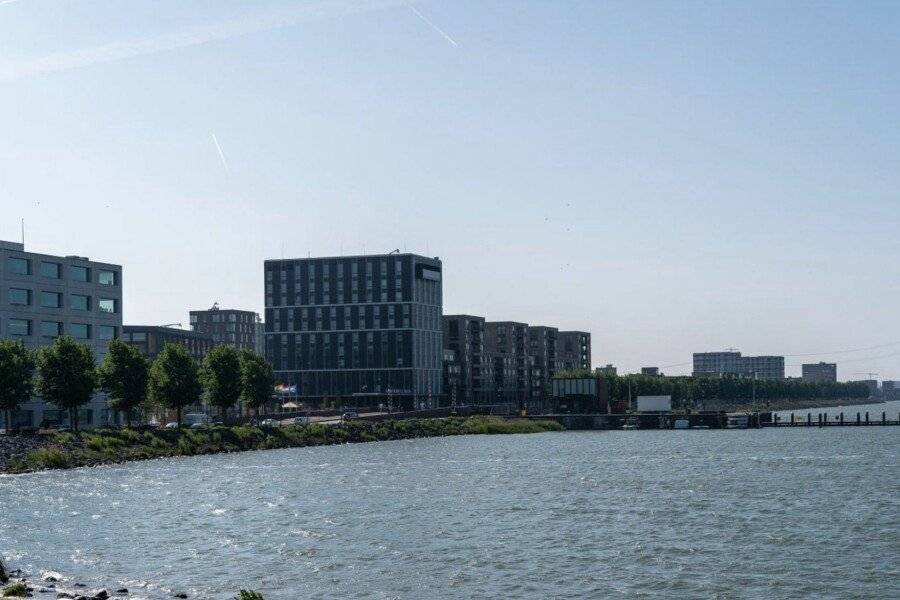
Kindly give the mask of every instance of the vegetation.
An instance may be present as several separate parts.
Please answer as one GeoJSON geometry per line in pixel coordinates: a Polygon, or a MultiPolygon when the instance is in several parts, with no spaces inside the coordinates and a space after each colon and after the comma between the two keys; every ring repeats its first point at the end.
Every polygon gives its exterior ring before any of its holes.
{"type": "Polygon", "coordinates": [[[6,571],[6,568],[1,558],[0,560],[0,583],[4,584],[9,581],[9,577],[6,571]]]}
{"type": "Polygon", "coordinates": [[[219,408],[222,419],[226,421],[228,409],[234,407],[238,400],[241,393],[241,374],[240,353],[235,347],[227,345],[217,345],[206,354],[200,374],[200,378],[207,395],[207,400],[211,406],[215,406],[219,408]]]}
{"type": "Polygon", "coordinates": [[[44,399],[62,410],[67,410],[73,430],[78,430],[78,409],[89,402],[97,384],[95,361],[92,351],[87,345],[78,343],[69,337],[63,336],[55,339],[51,345],[38,350],[37,359],[40,375],[37,381],[37,389],[44,399]]]}
{"type": "Polygon", "coordinates": [[[93,465],[146,459],[294,447],[315,446],[458,435],[483,434],[532,433],[563,430],[560,425],[552,421],[538,421],[476,416],[465,418],[392,420],[380,422],[353,420],[334,425],[312,424],[300,426],[272,427],[241,426],[175,430],[137,430],[129,429],[101,430],[79,433],[57,433],[46,446],[6,463],[6,471],[12,473],[93,465]]]}
{"type": "Polygon", "coordinates": [[[239,595],[233,600],[264,600],[263,596],[257,592],[241,589],[239,595]]]}
{"type": "MultiPolygon", "coordinates": [[[[35,366],[34,355],[21,342],[7,341],[0,341],[0,410],[5,412],[5,422],[7,430],[12,428],[12,412],[31,397],[33,390],[33,381],[35,366]]],[[[2,565],[0,563],[0,582],[4,582],[2,565]]]]}
{"type": "Polygon", "coordinates": [[[260,355],[249,350],[243,350],[240,355],[240,400],[248,410],[255,410],[259,415],[259,409],[271,397],[274,381],[272,366],[260,355]]]}
{"type": "Polygon", "coordinates": [[[28,589],[25,584],[20,582],[16,582],[6,587],[3,592],[3,597],[28,597],[28,589]]]}
{"type": "Polygon", "coordinates": [[[641,375],[631,375],[617,376],[589,370],[568,370],[557,372],[556,378],[600,377],[607,382],[611,401],[627,401],[630,387],[632,398],[642,395],[672,395],[673,406],[714,406],[718,404],[748,403],[754,395],[759,402],[782,400],[849,399],[866,399],[869,395],[869,389],[864,383],[814,382],[795,379],[757,379],[730,377],[672,377],[641,375]]]}
{"type": "Polygon", "coordinates": [[[136,347],[115,338],[108,345],[107,353],[102,365],[98,368],[98,376],[100,387],[109,394],[111,408],[123,413],[127,427],[131,426],[135,411],[144,404],[146,396],[149,366],[147,361],[136,347]]]}
{"type": "Polygon", "coordinates": [[[148,399],[150,403],[165,409],[172,409],[176,411],[178,427],[181,428],[182,420],[182,411],[184,407],[198,402],[202,390],[197,366],[185,347],[179,344],[166,344],[151,366],[149,373],[148,388],[148,399]]]}

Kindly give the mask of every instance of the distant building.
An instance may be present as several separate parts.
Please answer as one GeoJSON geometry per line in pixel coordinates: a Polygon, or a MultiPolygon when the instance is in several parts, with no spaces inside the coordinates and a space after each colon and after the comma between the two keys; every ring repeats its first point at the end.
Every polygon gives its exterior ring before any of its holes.
{"type": "Polygon", "coordinates": [[[408,254],[388,254],[345,257],[269,260],[264,262],[266,357],[273,365],[277,383],[297,388],[297,398],[318,402],[325,400],[359,406],[388,402],[407,408],[435,403],[442,394],[443,375],[442,306],[442,265],[440,259],[408,254]]]}
{"type": "Polygon", "coordinates": [[[152,360],[161,352],[165,344],[170,343],[180,344],[184,346],[198,365],[202,363],[207,353],[215,344],[212,336],[192,331],[172,327],[135,325],[127,325],[123,327],[122,340],[131,344],[138,348],[145,357],[152,360]]]}
{"type": "Polygon", "coordinates": [[[599,366],[596,370],[597,374],[601,375],[610,376],[617,376],[617,367],[611,364],[608,364],[600,368],[599,366]]]}
{"type": "Polygon", "coordinates": [[[219,308],[219,304],[215,302],[209,310],[191,310],[191,330],[210,336],[216,344],[226,344],[242,350],[251,350],[258,351],[259,337],[258,332],[263,326],[257,313],[249,310],[239,310],[231,308],[219,308]]]}
{"type": "Polygon", "coordinates": [[[531,371],[535,359],[529,354],[528,337],[528,327],[526,323],[511,321],[486,321],[485,326],[485,344],[486,352],[493,362],[494,383],[493,388],[504,403],[512,403],[523,407],[531,395],[531,371]]]}
{"type": "Polygon", "coordinates": [[[557,328],[545,326],[529,326],[527,330],[528,354],[535,360],[531,368],[531,400],[538,402],[542,401],[550,395],[550,383],[556,369],[558,332],[557,328]]]}
{"type": "Polygon", "coordinates": [[[894,381],[888,380],[886,381],[882,381],[882,393],[884,400],[888,401],[895,400],[900,400],[900,381],[894,381]]]}
{"type": "Polygon", "coordinates": [[[461,385],[461,367],[455,350],[445,348],[443,351],[443,389],[448,398],[448,404],[463,404],[458,395],[462,392],[461,385]]]}
{"type": "MultiPolygon", "coordinates": [[[[94,261],[78,256],[59,256],[27,252],[21,243],[0,241],[0,339],[16,340],[33,349],[51,344],[56,337],[66,335],[90,346],[99,365],[105,356],[109,340],[120,336],[122,327],[122,266],[94,261]]],[[[36,397],[13,413],[14,426],[23,427],[38,426],[43,422],[54,426],[68,424],[68,414],[36,397]]],[[[107,411],[106,396],[98,393],[79,413],[79,425],[88,428],[113,422],[115,416],[107,411]]]]}
{"type": "MultiPolygon", "coordinates": [[[[483,404],[492,402],[494,386],[493,362],[485,351],[484,338],[485,321],[484,317],[469,315],[444,315],[442,319],[443,339],[444,348],[454,351],[459,368],[459,384],[456,390],[457,401],[462,404],[483,404]]],[[[444,393],[451,393],[448,388],[444,393]]]]}
{"type": "Polygon", "coordinates": [[[591,335],[589,332],[573,331],[559,331],[557,335],[557,368],[569,370],[578,369],[591,369],[591,335]]]}
{"type": "Polygon", "coordinates": [[[737,351],[693,353],[693,376],[699,376],[716,377],[728,375],[743,377],[755,377],[759,379],[784,379],[784,356],[743,356],[737,351]]]}
{"type": "Polygon", "coordinates": [[[836,363],[819,362],[814,364],[802,364],[802,379],[807,381],[824,382],[837,382],[837,367],[836,363]]]}
{"type": "Polygon", "coordinates": [[[658,367],[641,367],[641,375],[657,376],[661,375],[658,367]]]}

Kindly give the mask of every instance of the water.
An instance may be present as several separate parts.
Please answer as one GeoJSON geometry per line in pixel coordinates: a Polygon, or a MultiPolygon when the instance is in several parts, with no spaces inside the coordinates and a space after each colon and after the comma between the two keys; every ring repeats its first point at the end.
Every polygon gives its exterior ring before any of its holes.
{"type": "Polygon", "coordinates": [[[574,432],[508,436],[477,436],[271,451],[156,461],[81,470],[0,477],[0,552],[8,562],[34,572],[50,568],[89,585],[126,586],[153,600],[184,590],[193,598],[230,600],[239,587],[257,588],[269,600],[312,598],[841,598],[900,598],[900,544],[899,427],[871,428],[574,432]]]}

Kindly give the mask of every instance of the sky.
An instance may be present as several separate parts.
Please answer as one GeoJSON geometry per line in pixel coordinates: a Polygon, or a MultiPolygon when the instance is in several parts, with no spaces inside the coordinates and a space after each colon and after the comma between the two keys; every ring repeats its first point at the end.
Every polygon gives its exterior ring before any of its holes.
{"type": "Polygon", "coordinates": [[[20,241],[23,218],[29,251],[80,255],[123,265],[125,324],[187,323],[189,310],[219,305],[262,311],[264,259],[403,251],[442,257],[444,268],[444,311],[592,332],[594,365],[613,363],[625,372],[656,365],[671,374],[689,373],[692,352],[737,348],[745,354],[785,354],[788,375],[800,375],[799,363],[837,360],[839,379],[900,379],[900,6],[894,2],[568,2],[564,1],[220,0],[0,0],[0,239],[20,241]]]}

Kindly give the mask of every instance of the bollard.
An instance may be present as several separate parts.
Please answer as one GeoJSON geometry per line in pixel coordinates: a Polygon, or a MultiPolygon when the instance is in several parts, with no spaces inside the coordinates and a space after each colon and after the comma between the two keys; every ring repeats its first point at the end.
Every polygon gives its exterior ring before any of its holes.
{"type": "Polygon", "coordinates": [[[866,425],[868,425],[870,421],[869,418],[869,413],[867,410],[865,413],[865,421],[866,425]]]}
{"type": "Polygon", "coordinates": [[[812,425],[811,420],[811,413],[808,413],[807,418],[807,426],[811,426],[812,425]]]}
{"type": "Polygon", "coordinates": [[[860,412],[857,412],[856,415],[856,422],[857,426],[860,425],[860,412]]]}
{"type": "Polygon", "coordinates": [[[790,422],[792,426],[794,423],[794,413],[791,413],[790,418],[790,422]]]}
{"type": "Polygon", "coordinates": [[[828,413],[826,412],[827,413],[823,413],[823,422],[826,427],[828,424],[828,413]]]}
{"type": "Polygon", "coordinates": [[[844,424],[844,416],[842,411],[839,416],[841,426],[842,425],[844,424]]]}
{"type": "Polygon", "coordinates": [[[886,423],[886,414],[884,410],[882,413],[882,425],[885,425],[886,423]]]}
{"type": "Polygon", "coordinates": [[[822,427],[822,413],[818,413],[817,415],[818,421],[818,427],[822,427]]]}

